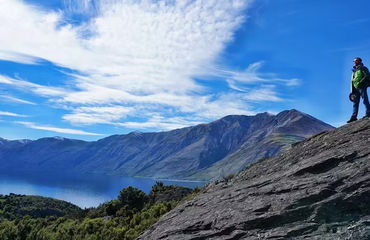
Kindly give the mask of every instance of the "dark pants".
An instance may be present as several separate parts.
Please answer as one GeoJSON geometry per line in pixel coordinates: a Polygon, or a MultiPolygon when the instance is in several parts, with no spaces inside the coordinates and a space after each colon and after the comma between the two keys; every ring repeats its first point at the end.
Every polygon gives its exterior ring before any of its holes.
{"type": "Polygon", "coordinates": [[[367,89],[368,88],[353,88],[353,90],[352,92],[355,96],[355,98],[353,102],[353,112],[352,117],[357,117],[359,108],[360,97],[361,98],[363,99],[363,104],[365,105],[366,109],[366,116],[370,116],[370,106],[368,98],[367,89]]]}

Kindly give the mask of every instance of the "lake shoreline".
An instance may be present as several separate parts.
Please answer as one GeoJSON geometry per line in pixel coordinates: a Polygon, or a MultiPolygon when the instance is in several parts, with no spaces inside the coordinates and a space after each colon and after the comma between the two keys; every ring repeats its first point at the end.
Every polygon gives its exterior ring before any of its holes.
{"type": "Polygon", "coordinates": [[[78,174],[50,173],[10,171],[4,172],[0,170],[0,194],[7,195],[11,193],[25,195],[34,195],[38,196],[49,197],[66,201],[76,205],[82,208],[96,207],[103,203],[116,198],[121,190],[129,186],[137,188],[149,194],[151,188],[156,182],[160,181],[167,185],[176,185],[191,188],[204,186],[208,182],[160,179],[129,177],[114,176],[110,175],[84,174],[78,174]]]}

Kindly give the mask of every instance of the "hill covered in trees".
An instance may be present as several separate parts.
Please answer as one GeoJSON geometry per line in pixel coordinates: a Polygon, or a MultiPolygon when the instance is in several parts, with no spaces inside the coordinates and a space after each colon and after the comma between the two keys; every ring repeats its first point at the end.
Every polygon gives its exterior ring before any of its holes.
{"type": "Polygon", "coordinates": [[[38,196],[29,196],[23,195],[12,194],[4,196],[0,194],[0,220],[5,219],[14,220],[22,217],[28,215],[35,218],[39,217],[56,216],[60,217],[65,216],[73,216],[80,215],[83,210],[78,207],[65,201],[49,198],[38,196]]]}
{"type": "Polygon", "coordinates": [[[0,239],[30,239],[37,240],[45,239],[52,240],[69,239],[73,240],[84,239],[105,239],[109,240],[122,239],[134,239],[142,232],[158,221],[159,217],[171,210],[185,197],[190,198],[198,191],[185,188],[177,186],[164,186],[162,182],[157,182],[152,188],[149,195],[140,190],[132,187],[125,188],[121,190],[117,198],[103,204],[96,208],[82,209],[74,205],[64,201],[36,196],[29,196],[12,194],[5,196],[0,194],[0,239]]]}

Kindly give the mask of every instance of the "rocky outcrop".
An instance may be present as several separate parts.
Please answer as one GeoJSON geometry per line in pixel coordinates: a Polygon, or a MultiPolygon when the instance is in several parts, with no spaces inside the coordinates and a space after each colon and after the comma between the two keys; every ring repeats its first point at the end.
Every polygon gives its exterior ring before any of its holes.
{"type": "Polygon", "coordinates": [[[262,160],[250,166],[228,182],[213,183],[205,187],[200,194],[193,199],[185,202],[167,214],[149,230],[137,239],[169,239],[173,240],[180,239],[252,239],[352,239],[356,240],[370,239],[370,120],[361,120],[332,131],[319,134],[296,144],[283,154],[277,157],[262,160]]]}

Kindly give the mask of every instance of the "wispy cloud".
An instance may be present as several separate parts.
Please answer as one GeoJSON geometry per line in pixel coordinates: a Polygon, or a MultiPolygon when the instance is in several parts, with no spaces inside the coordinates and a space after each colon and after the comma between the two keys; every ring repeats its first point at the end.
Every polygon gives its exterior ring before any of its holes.
{"type": "Polygon", "coordinates": [[[18,103],[32,105],[36,105],[36,103],[26,100],[18,98],[8,95],[0,95],[0,99],[2,99],[9,102],[18,103]]]}
{"type": "Polygon", "coordinates": [[[28,117],[25,115],[14,113],[4,111],[0,111],[0,115],[3,116],[19,117],[28,117]]]}
{"type": "Polygon", "coordinates": [[[186,127],[188,126],[192,126],[203,123],[203,122],[191,120],[187,120],[187,119],[181,117],[167,118],[164,117],[159,115],[158,115],[151,117],[148,121],[142,122],[131,122],[117,123],[118,126],[123,126],[127,128],[136,129],[159,129],[168,130],[186,127]]]}
{"type": "Polygon", "coordinates": [[[99,123],[112,124],[118,120],[126,117],[129,113],[134,111],[134,109],[121,106],[110,106],[108,107],[81,107],[73,110],[73,114],[67,114],[63,116],[63,119],[75,124],[94,124],[99,123]]]}
{"type": "Polygon", "coordinates": [[[21,90],[26,91],[30,91],[40,96],[47,97],[62,97],[67,95],[70,91],[65,89],[65,88],[60,87],[56,87],[46,86],[19,79],[16,79],[6,76],[0,74],[0,84],[10,85],[21,90]]]}
{"type": "Polygon", "coordinates": [[[261,67],[265,64],[264,61],[261,61],[250,64],[244,72],[225,71],[221,72],[222,76],[228,79],[229,86],[234,89],[239,91],[243,91],[241,87],[237,87],[238,84],[251,84],[260,83],[267,84],[265,83],[274,84],[282,84],[286,86],[290,86],[291,87],[300,85],[301,80],[296,78],[286,79],[277,77],[276,74],[263,72],[261,71],[261,67]]]}
{"type": "Polygon", "coordinates": [[[96,136],[102,136],[103,134],[92,133],[81,130],[72,129],[66,128],[62,128],[50,126],[44,126],[36,124],[37,123],[29,122],[18,121],[14,123],[23,125],[29,128],[40,130],[48,131],[53,132],[65,134],[81,135],[96,136]]]}
{"type": "Polygon", "coordinates": [[[65,87],[45,86],[29,82],[23,79],[15,79],[0,75],[0,84],[7,84],[16,88],[34,93],[62,106],[71,111],[63,116],[63,120],[76,124],[120,124],[127,127],[141,127],[156,126],[167,129],[172,126],[184,126],[199,121],[190,119],[202,118],[200,122],[230,114],[254,114],[252,101],[283,101],[271,82],[289,86],[299,84],[299,79],[282,79],[270,74],[263,74],[259,71],[264,62],[253,63],[243,72],[216,69],[225,69],[217,64],[218,57],[234,37],[234,33],[247,18],[245,10],[252,4],[253,0],[218,0],[210,1],[196,0],[166,1],[142,0],[134,1],[112,0],[78,1],[66,0],[66,9],[59,11],[47,11],[27,4],[19,0],[1,0],[0,5],[0,59],[32,64],[38,64],[40,59],[49,61],[56,65],[75,70],[65,87]],[[207,88],[193,79],[200,78],[212,78],[219,77],[227,79],[230,88],[237,92],[224,92],[206,93],[207,88]],[[69,14],[86,14],[88,20],[78,25],[68,23],[69,14]],[[139,115],[148,121],[136,123],[125,119],[139,115]],[[249,85],[258,83],[264,85],[249,85]]]}
{"type": "Polygon", "coordinates": [[[261,102],[267,101],[274,102],[279,102],[283,101],[283,99],[279,97],[274,85],[264,85],[263,87],[259,89],[255,89],[250,91],[244,95],[243,96],[244,99],[252,101],[261,102]]]}
{"type": "Polygon", "coordinates": [[[35,57],[22,54],[22,53],[6,51],[7,50],[0,50],[0,59],[4,59],[10,61],[26,64],[37,64],[39,61],[39,59],[35,57]]]}

